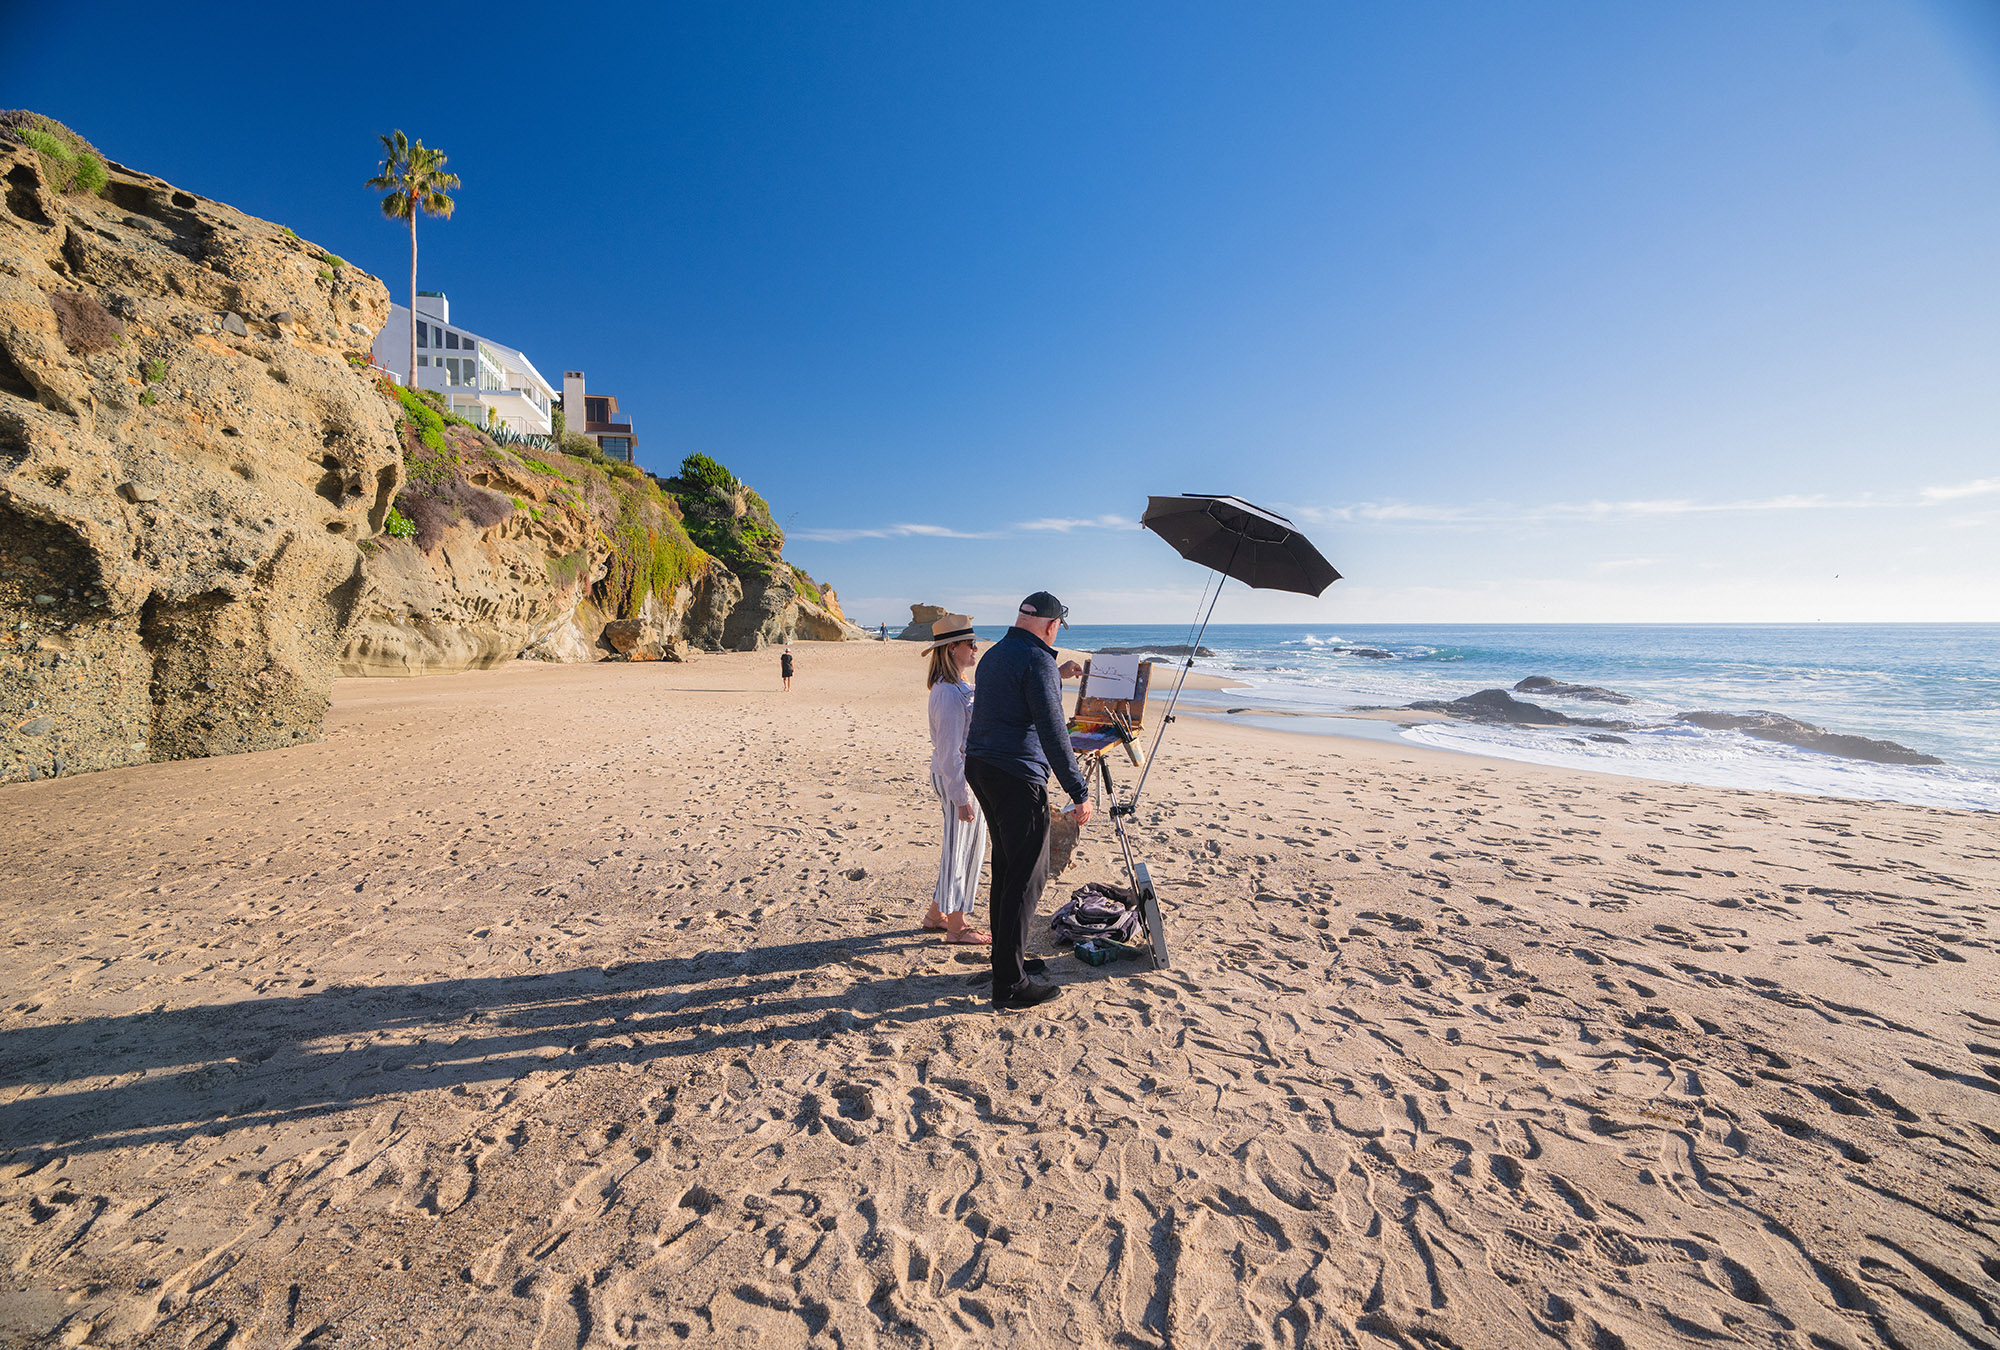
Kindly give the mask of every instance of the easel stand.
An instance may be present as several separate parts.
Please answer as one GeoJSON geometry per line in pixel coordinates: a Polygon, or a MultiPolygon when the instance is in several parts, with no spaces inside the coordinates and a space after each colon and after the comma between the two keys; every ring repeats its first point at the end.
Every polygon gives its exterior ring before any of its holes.
{"type": "Polygon", "coordinates": [[[1153,969],[1167,969],[1170,962],[1158,898],[1146,864],[1134,859],[1127,828],[1127,818],[1132,814],[1133,804],[1117,802],[1107,756],[1098,756],[1098,767],[1102,777],[1106,801],[1110,803],[1110,813],[1131,887],[1138,901],[1149,940],[1153,969]]]}
{"type": "Polygon", "coordinates": [[[1146,865],[1134,858],[1128,829],[1173,714],[1227,576],[1217,573],[1213,597],[1205,595],[1208,605],[1188,646],[1169,704],[1156,730],[1151,751],[1140,758],[1132,735],[1141,729],[1151,662],[1140,666],[1141,674],[1130,700],[1090,700],[1088,666],[1078,694],[1078,721],[1094,727],[1084,737],[1072,739],[1079,752],[1093,754],[1102,780],[1106,800],[1131,887],[1137,899],[1150,942],[1153,969],[1168,969],[1170,961],[1158,896],[1146,865]],[[1130,799],[1119,803],[1110,770],[1108,752],[1110,738],[1122,743],[1141,772],[1130,799]]]}

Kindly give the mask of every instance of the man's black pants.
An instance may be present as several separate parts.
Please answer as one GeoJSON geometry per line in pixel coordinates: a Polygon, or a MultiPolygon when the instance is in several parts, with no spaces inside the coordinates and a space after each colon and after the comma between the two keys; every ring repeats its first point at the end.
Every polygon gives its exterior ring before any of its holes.
{"type": "Polygon", "coordinates": [[[1024,962],[1030,927],[1047,878],[1049,824],[1047,783],[1032,782],[968,755],[965,768],[967,781],[985,816],[992,848],[989,917],[992,933],[993,996],[997,999],[1010,995],[1027,982],[1024,962]]]}

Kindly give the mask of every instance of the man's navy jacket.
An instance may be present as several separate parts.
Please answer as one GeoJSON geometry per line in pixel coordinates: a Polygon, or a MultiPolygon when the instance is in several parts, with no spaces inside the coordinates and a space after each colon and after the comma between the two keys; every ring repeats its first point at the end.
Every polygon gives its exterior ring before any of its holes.
{"type": "Polygon", "coordinates": [[[1089,789],[1069,742],[1054,650],[1029,631],[1015,626],[988,649],[977,666],[975,696],[966,747],[967,758],[982,761],[1009,774],[1037,784],[1044,783],[1052,770],[1073,801],[1083,801],[1089,789]]]}

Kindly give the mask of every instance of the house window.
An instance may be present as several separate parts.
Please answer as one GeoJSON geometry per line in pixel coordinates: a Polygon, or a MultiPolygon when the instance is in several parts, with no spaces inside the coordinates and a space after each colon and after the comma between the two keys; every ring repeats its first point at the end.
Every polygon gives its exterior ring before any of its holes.
{"type": "Polygon", "coordinates": [[[631,438],[625,437],[608,436],[600,438],[600,446],[607,457],[627,463],[632,461],[632,447],[631,438]]]}
{"type": "Polygon", "coordinates": [[[416,358],[416,365],[420,368],[428,367],[430,359],[427,355],[418,355],[416,358]]]}
{"type": "Polygon", "coordinates": [[[445,346],[449,349],[458,349],[460,345],[459,336],[456,332],[449,330],[445,330],[445,346]]]}
{"type": "Polygon", "coordinates": [[[586,421],[602,423],[608,420],[607,400],[602,398],[586,398],[585,402],[586,410],[586,421]]]}
{"type": "Polygon", "coordinates": [[[416,325],[417,344],[418,348],[425,348],[429,346],[428,325],[420,320],[416,325]]]}

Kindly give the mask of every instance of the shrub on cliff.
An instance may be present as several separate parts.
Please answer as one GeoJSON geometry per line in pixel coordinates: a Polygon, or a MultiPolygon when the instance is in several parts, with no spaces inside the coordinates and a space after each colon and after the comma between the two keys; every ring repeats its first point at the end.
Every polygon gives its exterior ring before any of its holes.
{"type": "Polygon", "coordinates": [[[100,193],[108,186],[109,178],[104,157],[85,139],[54,119],[26,110],[0,111],[0,132],[27,145],[36,152],[45,179],[61,193],[100,193]]]}
{"type": "Polygon", "coordinates": [[[702,550],[718,558],[738,574],[769,574],[780,562],[784,534],[772,518],[766,501],[718,462],[698,452],[685,458],[678,474],[662,483],[682,511],[688,533],[702,550]]]}
{"type": "Polygon", "coordinates": [[[584,460],[601,466],[610,463],[595,439],[580,433],[564,431],[556,439],[557,448],[567,456],[584,460]]]}
{"type": "Polygon", "coordinates": [[[465,521],[481,529],[490,528],[511,516],[515,509],[509,498],[475,486],[460,474],[454,473],[442,483],[407,486],[397,497],[394,509],[401,511],[414,526],[413,541],[426,553],[434,551],[453,524],[465,521]]]}

